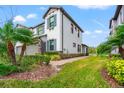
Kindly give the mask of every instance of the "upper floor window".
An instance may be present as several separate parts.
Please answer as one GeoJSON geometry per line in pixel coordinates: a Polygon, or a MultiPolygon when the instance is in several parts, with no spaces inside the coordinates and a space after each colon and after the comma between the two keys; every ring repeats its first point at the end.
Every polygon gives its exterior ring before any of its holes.
{"type": "Polygon", "coordinates": [[[54,15],[50,16],[47,20],[47,28],[51,30],[52,28],[53,30],[56,25],[56,15],[54,15]]]}
{"type": "Polygon", "coordinates": [[[44,32],[44,26],[39,26],[38,28],[37,26],[37,31],[38,35],[45,33],[44,32]]]}
{"type": "Polygon", "coordinates": [[[120,23],[124,22],[123,21],[122,16],[122,12],[120,12],[120,23]]]}
{"type": "Polygon", "coordinates": [[[80,37],[80,31],[78,29],[78,37],[80,37]]]}
{"type": "Polygon", "coordinates": [[[71,31],[73,34],[73,24],[71,24],[71,31]]]}
{"type": "Polygon", "coordinates": [[[75,31],[77,31],[77,27],[75,27],[75,31]]]}

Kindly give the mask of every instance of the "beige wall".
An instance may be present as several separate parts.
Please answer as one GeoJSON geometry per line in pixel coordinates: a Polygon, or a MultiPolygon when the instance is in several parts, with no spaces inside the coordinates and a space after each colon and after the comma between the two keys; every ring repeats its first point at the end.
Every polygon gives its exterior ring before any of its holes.
{"type": "MultiPolygon", "coordinates": [[[[37,45],[29,45],[31,46],[27,46],[25,53],[25,55],[33,55],[37,53],[40,53],[39,46],[37,45]]],[[[20,55],[21,50],[21,46],[17,46],[19,47],[16,47],[16,54],[19,55],[20,55]]]]}

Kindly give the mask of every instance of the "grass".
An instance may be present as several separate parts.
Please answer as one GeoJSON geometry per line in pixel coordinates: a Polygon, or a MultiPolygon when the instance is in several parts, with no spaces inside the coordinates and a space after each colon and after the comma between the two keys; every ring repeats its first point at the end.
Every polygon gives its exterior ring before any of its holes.
{"type": "Polygon", "coordinates": [[[88,57],[88,58],[76,61],[72,63],[65,64],[60,72],[56,75],[46,80],[36,81],[17,80],[0,80],[0,87],[21,87],[25,88],[26,87],[31,88],[29,87],[35,88],[33,87],[48,88],[66,88],[64,87],[69,88],[105,88],[110,87],[107,83],[102,77],[100,72],[104,65],[107,60],[106,58],[98,57],[88,57]]]}

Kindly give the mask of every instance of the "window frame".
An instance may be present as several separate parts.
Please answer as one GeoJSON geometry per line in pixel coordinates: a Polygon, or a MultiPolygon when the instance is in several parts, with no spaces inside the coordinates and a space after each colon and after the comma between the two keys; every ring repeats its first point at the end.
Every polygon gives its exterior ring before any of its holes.
{"type": "Polygon", "coordinates": [[[37,34],[39,35],[44,33],[44,26],[41,25],[37,27],[37,34]],[[40,30],[39,31],[39,29],[40,29],[40,30]]]}
{"type": "Polygon", "coordinates": [[[76,43],[73,42],[73,47],[76,47],[76,43]]]}
{"type": "Polygon", "coordinates": [[[78,39],[80,36],[80,30],[78,30],[78,39]]]}
{"type": "Polygon", "coordinates": [[[77,48],[79,49],[77,49],[80,54],[81,52],[81,44],[80,46],[79,43],[77,48]]]}
{"type": "Polygon", "coordinates": [[[74,26],[71,22],[71,32],[73,35],[74,32],[74,28],[73,30],[74,26]]]}
{"type": "Polygon", "coordinates": [[[52,15],[47,19],[48,21],[47,22],[48,28],[49,30],[54,29],[55,25],[56,27],[56,21],[57,23],[56,17],[57,17],[55,13],[54,15],[52,15]]]}

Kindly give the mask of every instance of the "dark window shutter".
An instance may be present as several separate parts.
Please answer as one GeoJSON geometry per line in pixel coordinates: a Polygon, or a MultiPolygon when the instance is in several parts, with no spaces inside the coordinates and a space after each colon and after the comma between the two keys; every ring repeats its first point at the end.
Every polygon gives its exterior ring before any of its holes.
{"type": "Polygon", "coordinates": [[[56,25],[57,21],[56,18],[57,20],[56,16],[57,17],[55,13],[54,18],[54,28],[56,25]]]}
{"type": "Polygon", "coordinates": [[[54,39],[54,50],[56,50],[56,39],[54,39]]]}
{"type": "Polygon", "coordinates": [[[49,29],[49,17],[47,20],[47,29],[49,29]]]}
{"type": "Polygon", "coordinates": [[[50,44],[48,40],[47,42],[47,51],[51,50],[50,49],[50,44]]]}

